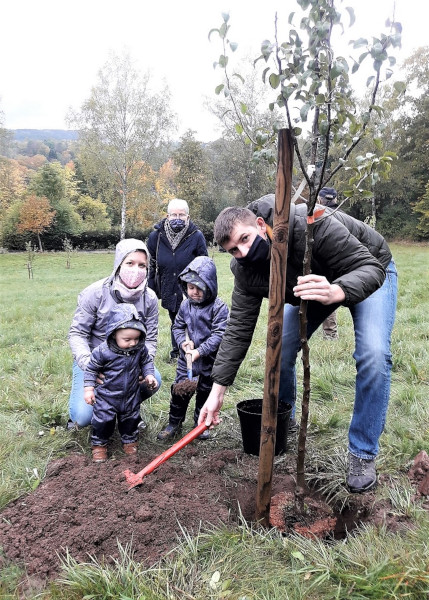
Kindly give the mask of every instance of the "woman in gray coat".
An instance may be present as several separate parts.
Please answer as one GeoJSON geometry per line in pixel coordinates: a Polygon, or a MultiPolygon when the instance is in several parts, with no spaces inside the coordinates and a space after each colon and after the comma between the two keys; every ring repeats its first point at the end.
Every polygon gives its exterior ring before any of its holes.
{"type": "MultiPolygon", "coordinates": [[[[93,408],[84,402],[84,371],[90,359],[91,351],[106,340],[106,330],[113,307],[119,303],[129,303],[134,305],[146,329],[146,347],[151,358],[155,359],[158,331],[158,300],[155,294],[147,285],[147,272],[149,261],[149,254],[146,246],[142,241],[134,239],[125,239],[117,243],[113,270],[110,276],[88,286],[78,295],[78,305],[71,324],[68,337],[74,360],[73,369],[72,388],[69,401],[70,418],[68,424],[68,428],[88,426],[91,421],[93,408]]],[[[140,384],[141,401],[145,400],[155,392],[140,384]]],[[[161,375],[155,368],[155,374],[158,384],[157,391],[161,384],[161,375]]]]}

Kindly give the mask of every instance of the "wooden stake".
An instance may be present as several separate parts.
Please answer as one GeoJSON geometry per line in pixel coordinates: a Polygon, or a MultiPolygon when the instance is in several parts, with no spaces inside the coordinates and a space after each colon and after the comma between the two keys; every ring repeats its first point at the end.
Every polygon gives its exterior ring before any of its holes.
{"type": "Polygon", "coordinates": [[[255,518],[265,526],[269,526],[269,517],[272,483],[272,477],[275,449],[280,371],[283,313],[285,293],[289,226],[289,218],[292,188],[293,147],[290,132],[286,128],[279,131],[278,144],[278,161],[276,185],[270,276],[265,379],[261,424],[261,437],[255,518]]]}

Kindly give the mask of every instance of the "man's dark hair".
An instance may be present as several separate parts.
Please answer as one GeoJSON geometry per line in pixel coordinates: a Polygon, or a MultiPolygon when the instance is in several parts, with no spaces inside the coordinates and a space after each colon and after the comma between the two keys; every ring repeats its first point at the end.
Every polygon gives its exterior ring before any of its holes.
{"type": "Polygon", "coordinates": [[[233,228],[239,223],[252,225],[256,226],[256,215],[250,210],[243,207],[228,207],[223,209],[216,219],[214,225],[214,239],[220,246],[229,241],[233,228]]]}

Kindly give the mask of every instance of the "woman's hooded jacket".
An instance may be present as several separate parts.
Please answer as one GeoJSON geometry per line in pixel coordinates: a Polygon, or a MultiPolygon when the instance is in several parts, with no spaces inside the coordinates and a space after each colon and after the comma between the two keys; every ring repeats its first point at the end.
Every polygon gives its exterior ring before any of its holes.
{"type": "Polygon", "coordinates": [[[164,226],[166,219],[164,219],[154,226],[154,231],[150,233],[147,243],[151,258],[148,284],[151,289],[155,289],[155,275],[157,266],[159,271],[161,288],[160,295],[162,307],[174,313],[178,311],[183,298],[181,288],[178,282],[178,277],[182,270],[197,256],[207,256],[207,248],[204,236],[194,223],[190,220],[187,232],[175,250],[173,250],[167,237],[164,226]]]}
{"type": "Polygon", "coordinates": [[[187,378],[186,358],[181,346],[186,340],[186,328],[188,331],[189,337],[194,343],[194,348],[200,352],[200,358],[193,363],[193,376],[202,375],[210,376],[214,360],[226,327],[229,313],[227,305],[217,295],[218,290],[216,268],[213,260],[206,256],[202,256],[194,259],[182,272],[179,278],[183,293],[187,296],[187,282],[182,278],[192,279],[192,273],[197,275],[196,281],[201,280],[206,289],[203,302],[199,304],[191,301],[188,296],[181,304],[172,329],[179,348],[179,354],[176,377],[176,382],[187,378]]]}
{"type": "Polygon", "coordinates": [[[91,356],[84,373],[84,385],[95,387],[97,402],[105,402],[109,405],[120,404],[122,412],[130,412],[141,403],[139,381],[139,376],[154,375],[154,366],[145,346],[145,328],[135,308],[132,304],[121,303],[114,306],[109,315],[109,320],[106,330],[106,340],[92,351],[91,356]],[[141,333],[139,341],[134,347],[127,349],[122,349],[118,347],[112,334],[117,330],[126,328],[138,329],[141,333]],[[105,376],[102,384],[95,383],[99,372],[105,376]]]}
{"type": "MultiPolygon", "coordinates": [[[[127,255],[137,250],[145,251],[149,262],[150,257],[147,247],[142,241],[135,239],[124,239],[117,244],[116,248],[113,271],[109,277],[100,280],[90,285],[79,294],[77,308],[74,315],[69,332],[68,337],[73,356],[79,367],[84,370],[89,360],[91,351],[106,339],[106,332],[112,309],[118,304],[124,303],[117,292],[112,288],[120,266],[127,255]]],[[[157,297],[153,291],[147,287],[147,280],[139,299],[129,304],[134,305],[146,329],[146,347],[153,360],[156,353],[158,330],[158,319],[159,313],[157,297]]]]}

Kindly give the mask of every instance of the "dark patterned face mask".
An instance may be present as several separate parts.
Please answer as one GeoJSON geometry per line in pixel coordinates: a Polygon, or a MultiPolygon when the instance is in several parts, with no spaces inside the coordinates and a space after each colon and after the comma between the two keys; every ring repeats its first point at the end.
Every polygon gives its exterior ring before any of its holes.
{"type": "Polygon", "coordinates": [[[172,230],[176,233],[180,231],[185,227],[186,221],[176,218],[177,219],[173,219],[169,220],[169,224],[172,230]]]}
{"type": "Polygon", "coordinates": [[[247,255],[241,258],[236,258],[237,262],[241,265],[246,266],[252,266],[258,268],[265,266],[270,259],[270,243],[259,235],[257,235],[250,248],[247,255]]]}

